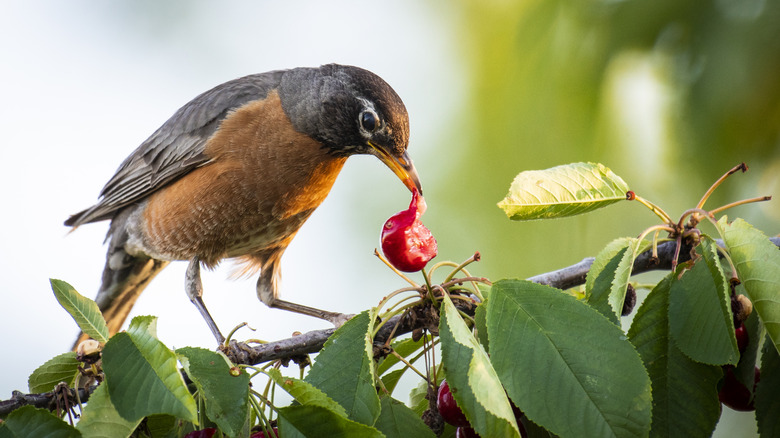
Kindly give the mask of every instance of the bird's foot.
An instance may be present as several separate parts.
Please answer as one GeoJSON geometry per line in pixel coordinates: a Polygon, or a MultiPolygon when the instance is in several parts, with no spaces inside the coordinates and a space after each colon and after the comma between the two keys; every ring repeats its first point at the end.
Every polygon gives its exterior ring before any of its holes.
{"type": "Polygon", "coordinates": [[[254,352],[252,347],[247,343],[234,340],[230,340],[226,346],[223,342],[218,348],[218,350],[225,354],[233,363],[249,363],[248,359],[254,352]]]}
{"type": "Polygon", "coordinates": [[[324,316],[323,320],[324,319],[328,321],[333,324],[336,329],[340,328],[344,324],[349,320],[355,316],[355,314],[347,314],[335,312],[327,312],[328,314],[324,316]]]}

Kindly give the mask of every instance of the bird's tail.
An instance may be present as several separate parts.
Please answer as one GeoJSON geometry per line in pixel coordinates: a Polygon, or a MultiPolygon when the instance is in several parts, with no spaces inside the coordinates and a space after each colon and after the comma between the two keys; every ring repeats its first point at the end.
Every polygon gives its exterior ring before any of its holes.
{"type": "MultiPolygon", "coordinates": [[[[107,236],[109,243],[106,263],[102,278],[102,283],[95,300],[107,323],[110,336],[119,331],[136,301],[147,285],[169,262],[142,256],[134,256],[127,253],[123,247],[127,240],[127,235],[124,229],[124,221],[119,221],[115,219],[112,223],[107,236]]],[[[87,334],[81,333],[74,344],[74,351],[80,343],[88,338],[87,334]]]]}

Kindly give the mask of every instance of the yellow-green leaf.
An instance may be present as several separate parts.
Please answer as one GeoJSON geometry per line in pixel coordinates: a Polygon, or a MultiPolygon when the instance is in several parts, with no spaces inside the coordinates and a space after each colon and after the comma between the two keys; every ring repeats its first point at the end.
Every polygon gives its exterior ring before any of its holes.
{"type": "Polygon", "coordinates": [[[626,199],[626,193],[629,189],[625,181],[602,164],[594,163],[575,163],[542,170],[524,171],[517,175],[511,185],[508,194],[498,205],[511,220],[529,220],[564,217],[585,213],[626,199]]]}
{"type": "Polygon", "coordinates": [[[79,326],[84,333],[101,343],[107,342],[109,335],[108,327],[96,303],[92,300],[85,297],[80,294],[69,284],[63,280],[49,279],[55,296],[62,307],[69,313],[79,326]]]}

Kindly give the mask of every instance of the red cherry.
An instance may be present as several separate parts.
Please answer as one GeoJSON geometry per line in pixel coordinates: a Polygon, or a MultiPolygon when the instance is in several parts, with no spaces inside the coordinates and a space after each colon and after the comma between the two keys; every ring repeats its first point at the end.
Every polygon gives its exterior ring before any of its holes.
{"type": "Polygon", "coordinates": [[[445,379],[439,388],[437,398],[437,406],[440,414],[445,421],[451,425],[458,426],[468,427],[469,423],[465,416],[453,397],[448,384],[445,379]]]}
{"type": "MultiPolygon", "coordinates": [[[[267,436],[264,431],[254,432],[250,437],[251,438],[267,438],[267,436]]],[[[279,436],[278,430],[275,426],[272,430],[272,434],[271,438],[278,438],[279,436]]]]}
{"type": "Polygon", "coordinates": [[[735,334],[738,346],[740,353],[744,353],[746,349],[749,342],[749,336],[746,328],[742,322],[740,326],[735,329],[735,334]]]}
{"type": "Polygon", "coordinates": [[[479,436],[473,428],[467,426],[457,427],[455,437],[458,438],[479,438],[479,436]]]}
{"type": "Polygon", "coordinates": [[[397,213],[389,218],[384,224],[381,235],[381,247],[386,258],[396,269],[406,272],[415,272],[420,270],[433,258],[437,255],[437,243],[430,230],[425,227],[419,219],[426,209],[425,201],[419,194],[415,189],[408,209],[397,213]]]}
{"type": "Polygon", "coordinates": [[[726,367],[723,383],[718,394],[719,399],[722,404],[738,411],[751,411],[755,410],[755,406],[752,397],[754,391],[756,385],[760,379],[760,369],[756,366],[755,373],[754,390],[750,391],[743,383],[738,380],[733,371],[733,367],[726,367]]]}
{"type": "Polygon", "coordinates": [[[206,429],[192,431],[185,435],[184,438],[212,438],[216,434],[217,428],[204,428],[206,429]]]}

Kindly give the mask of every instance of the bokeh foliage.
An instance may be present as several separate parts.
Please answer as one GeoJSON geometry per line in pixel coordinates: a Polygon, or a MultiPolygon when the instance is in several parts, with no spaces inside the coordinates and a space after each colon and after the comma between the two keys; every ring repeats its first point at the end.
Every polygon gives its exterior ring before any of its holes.
{"type": "MultiPolygon", "coordinates": [[[[443,136],[448,166],[444,182],[427,194],[441,204],[429,210],[429,221],[438,236],[457,233],[459,239],[440,239],[441,254],[451,258],[479,249],[485,257],[485,275],[526,277],[594,255],[606,242],[619,235],[634,235],[657,220],[637,205],[622,205],[608,211],[546,223],[510,223],[494,204],[504,196],[514,176],[522,170],[541,169],[577,161],[600,161],[625,177],[630,187],[675,215],[694,205],[707,187],[726,170],[744,160],[751,170],[724,185],[706,205],[712,207],[744,197],[777,195],[780,148],[780,2],[749,0],[739,2],[674,0],[581,1],[577,0],[475,1],[461,3],[456,27],[471,93],[460,117],[443,136]]],[[[742,207],[735,212],[771,234],[776,232],[780,211],[775,201],[759,206],[742,207]]]]}

